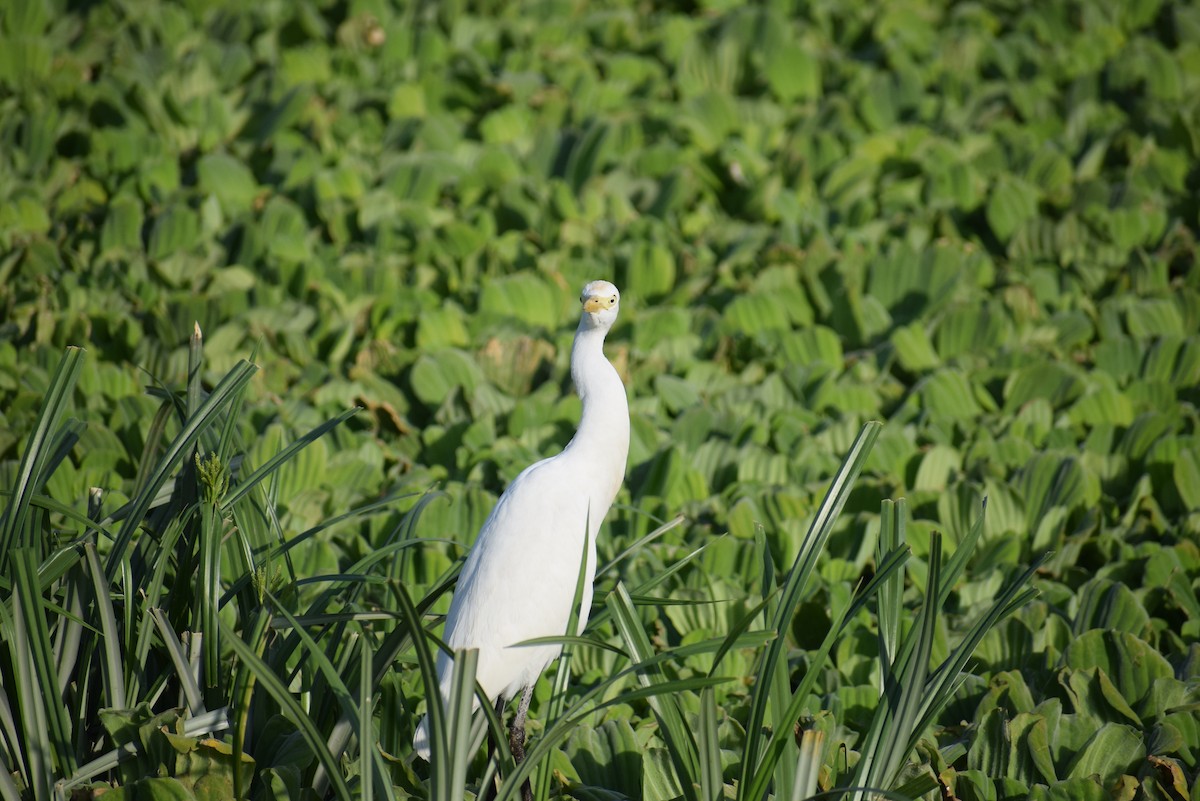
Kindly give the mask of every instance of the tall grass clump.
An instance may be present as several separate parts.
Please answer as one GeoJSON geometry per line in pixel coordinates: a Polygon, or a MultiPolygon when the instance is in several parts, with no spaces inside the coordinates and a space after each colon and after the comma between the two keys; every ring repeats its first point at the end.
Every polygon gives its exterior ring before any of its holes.
{"type": "Polygon", "coordinates": [[[378,745],[378,729],[373,726],[381,680],[406,642],[424,643],[415,606],[397,586],[397,613],[382,614],[359,603],[363,586],[387,583],[380,565],[412,542],[399,539],[412,525],[397,526],[397,538],[337,575],[300,576],[290,557],[322,531],[393,506],[400,498],[384,497],[303,531],[284,531],[272,503],[274,481],[302,450],[356,413],[354,409],[311,429],[254,467],[243,458],[250,445],[240,421],[247,387],[257,367],[241,360],[208,391],[200,383],[203,343],[198,326],[191,341],[186,386],[151,389],[160,402],[133,492],[119,508],[107,510],[100,488],[73,502],[47,497],[44,485],[79,443],[86,423],[68,417],[85,353],[69,347],[56,369],[0,518],[0,560],[6,577],[0,587],[0,661],[4,693],[0,698],[0,798],[52,799],[115,785],[108,797],[299,797],[303,788],[342,799],[365,794],[394,799],[396,783],[378,745]],[[402,625],[371,626],[400,618],[402,625]]]}

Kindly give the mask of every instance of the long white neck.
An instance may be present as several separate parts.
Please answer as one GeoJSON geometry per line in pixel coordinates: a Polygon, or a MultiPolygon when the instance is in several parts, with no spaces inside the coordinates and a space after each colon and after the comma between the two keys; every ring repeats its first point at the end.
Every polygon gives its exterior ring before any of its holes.
{"type": "Polygon", "coordinates": [[[574,339],[571,360],[571,376],[582,401],[582,414],[577,432],[565,450],[564,455],[585,460],[596,468],[604,478],[604,494],[608,495],[605,510],[623,480],[628,452],[630,432],[628,402],[624,386],[616,370],[604,355],[603,348],[606,329],[598,327],[590,327],[582,320],[574,339]]]}

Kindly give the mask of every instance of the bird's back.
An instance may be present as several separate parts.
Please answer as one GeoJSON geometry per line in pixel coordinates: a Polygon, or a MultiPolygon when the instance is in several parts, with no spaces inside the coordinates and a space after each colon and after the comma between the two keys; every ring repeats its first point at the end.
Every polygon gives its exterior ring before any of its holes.
{"type": "MultiPolygon", "coordinates": [[[[447,618],[444,639],[452,648],[479,648],[478,680],[490,696],[510,696],[532,682],[561,649],[557,646],[512,647],[526,639],[565,635],[584,552],[585,521],[589,530],[580,628],[586,621],[595,569],[595,537],[620,480],[602,481],[580,475],[580,468],[568,451],[529,467],[508,487],[482,528],[461,573],[447,618]]],[[[444,657],[439,667],[448,673],[450,661],[444,657]]]]}

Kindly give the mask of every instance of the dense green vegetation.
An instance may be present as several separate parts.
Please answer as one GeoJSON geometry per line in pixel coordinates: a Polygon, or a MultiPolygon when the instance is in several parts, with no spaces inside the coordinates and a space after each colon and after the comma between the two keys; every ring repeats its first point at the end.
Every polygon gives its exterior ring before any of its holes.
{"type": "Polygon", "coordinates": [[[217,2],[11,0],[0,6],[0,695],[0,799],[108,792],[108,798],[472,798],[498,770],[512,799],[524,774],[469,747],[463,716],[433,769],[410,755],[433,643],[420,633],[445,607],[457,562],[500,491],[526,465],[563,447],[578,418],[566,364],[581,285],[605,277],[622,288],[622,316],[607,348],[629,386],[633,431],[628,478],[598,545],[603,565],[588,633],[536,689],[528,762],[541,798],[800,798],[822,789],[872,786],[933,799],[1200,798],[1200,146],[1200,6],[1156,0],[813,2],[389,3],[384,0],[217,2]]]}

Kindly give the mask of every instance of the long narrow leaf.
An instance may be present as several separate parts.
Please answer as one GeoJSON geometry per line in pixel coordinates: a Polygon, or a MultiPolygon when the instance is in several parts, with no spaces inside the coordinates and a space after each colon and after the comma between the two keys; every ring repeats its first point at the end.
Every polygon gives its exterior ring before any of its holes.
{"type": "Polygon", "coordinates": [[[361,411],[361,407],[355,407],[344,412],[340,415],[319,425],[274,455],[242,481],[226,498],[223,505],[226,508],[230,507],[252,490],[265,479],[273,474],[303,449],[326,433],[361,411]]]}
{"type": "Polygon", "coordinates": [[[373,670],[370,643],[366,637],[360,637],[359,683],[358,694],[360,715],[357,734],[359,752],[360,801],[374,801],[374,793],[377,779],[374,756],[376,749],[376,740],[373,725],[373,689],[371,683],[373,670]]]}
{"type": "Polygon", "coordinates": [[[1032,564],[1014,581],[1005,588],[993,603],[988,612],[969,629],[967,634],[951,654],[930,678],[930,684],[922,704],[920,730],[926,728],[950,699],[958,676],[986,634],[1005,617],[1024,606],[1037,596],[1037,590],[1026,587],[1047,557],[1043,556],[1032,564]]]}
{"type": "Polygon", "coordinates": [[[45,465],[52,455],[50,444],[71,401],[71,396],[76,383],[85,353],[81,348],[68,347],[58,365],[53,376],[37,420],[28,440],[19,466],[11,500],[0,521],[0,572],[8,564],[11,549],[25,540],[21,533],[25,531],[30,502],[47,477],[44,473],[45,465]]]}
{"type": "MultiPolygon", "coordinates": [[[[200,522],[197,545],[199,568],[196,584],[195,630],[202,633],[202,655],[203,663],[202,680],[206,701],[214,701],[221,683],[221,653],[219,631],[216,625],[221,594],[221,552],[222,524],[220,510],[217,503],[206,498],[200,501],[200,522]]],[[[213,491],[205,488],[204,493],[213,491]]]]}
{"type": "Polygon", "coordinates": [[[949,559],[943,572],[942,585],[939,589],[938,598],[938,607],[942,608],[968,561],[982,535],[986,518],[987,506],[986,496],[982,502],[980,513],[968,534],[958,545],[953,556],[949,559]]]}
{"type": "MultiPolygon", "coordinates": [[[[793,721],[799,718],[805,701],[811,692],[818,676],[822,674],[825,663],[842,632],[849,612],[855,607],[851,604],[833,614],[830,627],[818,650],[809,656],[808,668],[800,684],[790,696],[788,704],[780,720],[793,721]]],[[[750,782],[746,798],[762,798],[766,796],[770,782],[786,746],[792,739],[792,727],[779,725],[773,730],[750,782]]],[[[798,779],[791,773],[793,785],[798,779]]],[[[777,792],[783,792],[787,788],[777,788],[777,792]]]]}
{"type": "MultiPolygon", "coordinates": [[[[305,648],[306,663],[309,659],[331,690],[351,730],[356,730],[361,724],[360,708],[338,670],[326,653],[304,627],[300,625],[281,603],[269,591],[264,594],[270,600],[275,612],[288,621],[305,648]]],[[[312,786],[317,795],[323,795],[326,788],[327,775],[319,765],[312,786]]],[[[327,742],[327,750],[340,760],[342,743],[337,747],[331,747],[327,742]]]]}
{"type": "Polygon", "coordinates": [[[0,800],[5,801],[20,801],[20,797],[19,790],[11,775],[14,771],[12,766],[7,763],[7,758],[0,762],[0,800]]]}
{"type": "MultiPolygon", "coordinates": [[[[427,634],[421,625],[421,617],[403,585],[394,582],[391,586],[393,598],[397,603],[402,618],[395,633],[404,632],[403,636],[411,641],[416,654],[425,692],[431,747],[433,751],[447,752],[446,710],[441,696],[435,662],[427,640],[427,634]]],[[[437,786],[448,786],[451,767],[442,760],[435,759],[431,764],[431,782],[437,782],[437,786]]]]}
{"type": "Polygon", "coordinates": [[[29,716],[21,715],[26,727],[27,754],[42,751],[42,747],[32,747],[34,743],[45,744],[45,754],[53,762],[39,765],[41,776],[31,769],[31,779],[35,787],[48,786],[50,777],[55,768],[65,776],[75,771],[76,765],[69,720],[58,689],[59,685],[55,664],[51,656],[51,647],[42,595],[36,574],[36,557],[34,548],[19,548],[12,551],[12,565],[14,569],[14,597],[19,608],[16,613],[18,640],[16,647],[18,654],[18,681],[21,686],[22,709],[35,713],[29,716]],[[36,722],[44,723],[44,728],[31,728],[36,722]]]}
{"type": "Polygon", "coordinates": [[[807,729],[802,734],[794,774],[796,778],[790,794],[791,801],[800,801],[816,794],[818,784],[825,733],[815,729],[807,729]]]}
{"type": "MultiPolygon", "coordinates": [[[[929,668],[929,659],[939,607],[937,603],[941,564],[941,536],[935,531],[931,536],[928,579],[925,597],[916,625],[909,633],[893,670],[889,670],[884,688],[884,695],[874,717],[862,750],[852,783],[856,788],[877,787],[889,789],[909,751],[910,736],[918,724],[929,668]]],[[[863,799],[867,791],[860,789],[851,796],[855,799],[863,799]]]]}
{"type": "Polygon", "coordinates": [[[150,608],[149,614],[158,629],[175,669],[178,680],[187,702],[190,715],[195,716],[203,713],[205,709],[203,695],[200,684],[191,668],[190,661],[179,638],[171,626],[164,612],[157,608],[150,608]]]}
{"type": "MultiPolygon", "coordinates": [[[[685,723],[676,697],[657,695],[650,699],[651,707],[660,723],[661,733],[666,743],[686,798],[690,801],[697,801],[694,784],[699,782],[701,769],[697,746],[690,729],[685,723]]],[[[618,631],[633,657],[640,662],[653,655],[653,650],[623,583],[619,583],[608,598],[607,603],[618,631]]],[[[657,665],[637,671],[639,682],[649,689],[663,681],[662,669],[657,665]]]]}
{"type": "MultiPolygon", "coordinates": [[[[240,766],[249,734],[249,723],[251,702],[257,674],[242,660],[235,669],[231,700],[231,712],[233,728],[232,747],[233,764],[240,766]]],[[[260,660],[266,644],[266,633],[269,627],[270,615],[266,607],[259,607],[251,625],[247,627],[247,645],[260,660]]],[[[247,797],[247,788],[243,786],[242,771],[234,771],[234,797],[240,799],[247,797]]]]}
{"type": "Polygon", "coordinates": [[[640,550],[669,531],[683,524],[687,518],[683,515],[677,515],[676,517],[643,536],[630,545],[597,570],[595,577],[599,578],[615,568],[624,559],[640,550]]]}
{"type": "MultiPolygon", "coordinates": [[[[897,572],[880,588],[877,600],[880,675],[881,685],[888,666],[892,665],[897,651],[900,638],[900,621],[904,576],[903,572],[897,572]]],[[[876,561],[881,563],[888,554],[897,550],[905,540],[904,533],[906,522],[906,503],[903,498],[896,502],[884,500],[881,507],[880,531],[876,561]]]]}
{"type": "Polygon", "coordinates": [[[700,695],[701,709],[698,734],[698,752],[700,772],[699,779],[701,801],[718,801],[724,797],[724,784],[717,724],[717,710],[714,689],[710,687],[703,690],[700,695]]]}
{"type": "Polygon", "coordinates": [[[123,660],[121,656],[116,617],[108,587],[98,555],[93,542],[86,542],[84,546],[86,567],[92,581],[93,594],[93,609],[98,617],[103,635],[102,640],[105,695],[110,707],[123,709],[127,707],[123,660]]]}
{"type": "Polygon", "coordinates": [[[434,786],[434,798],[445,798],[449,801],[458,801],[464,797],[467,770],[473,756],[472,711],[476,685],[476,676],[479,652],[475,649],[456,651],[451,678],[449,701],[447,708],[448,752],[434,756],[435,759],[449,761],[449,782],[446,787],[434,786]]]}
{"type": "MultiPolygon", "coordinates": [[[[585,517],[579,567],[566,629],[564,633],[568,637],[579,634],[579,621],[582,610],[582,605],[587,583],[587,568],[590,556],[595,559],[593,544],[590,535],[590,506],[585,517]]],[[[565,710],[567,691],[573,654],[573,650],[565,641],[558,660],[554,687],[548,712],[548,721],[554,721],[560,718],[565,710]]],[[[545,801],[549,796],[549,788],[551,776],[551,760],[545,760],[539,766],[534,796],[537,801],[545,801]]]]}
{"type": "MultiPolygon", "coordinates": [[[[747,731],[760,732],[766,721],[768,710],[773,708],[777,715],[785,700],[774,697],[773,687],[779,686],[786,641],[782,635],[794,615],[810,576],[838,517],[881,429],[881,423],[869,422],[863,427],[834,477],[789,572],[772,621],[773,626],[781,635],[771,643],[759,663],[747,731]]],[[[757,737],[749,737],[743,758],[740,783],[748,787],[757,768],[759,742],[757,737]]],[[[776,719],[775,725],[785,725],[787,721],[776,719]]]]}

